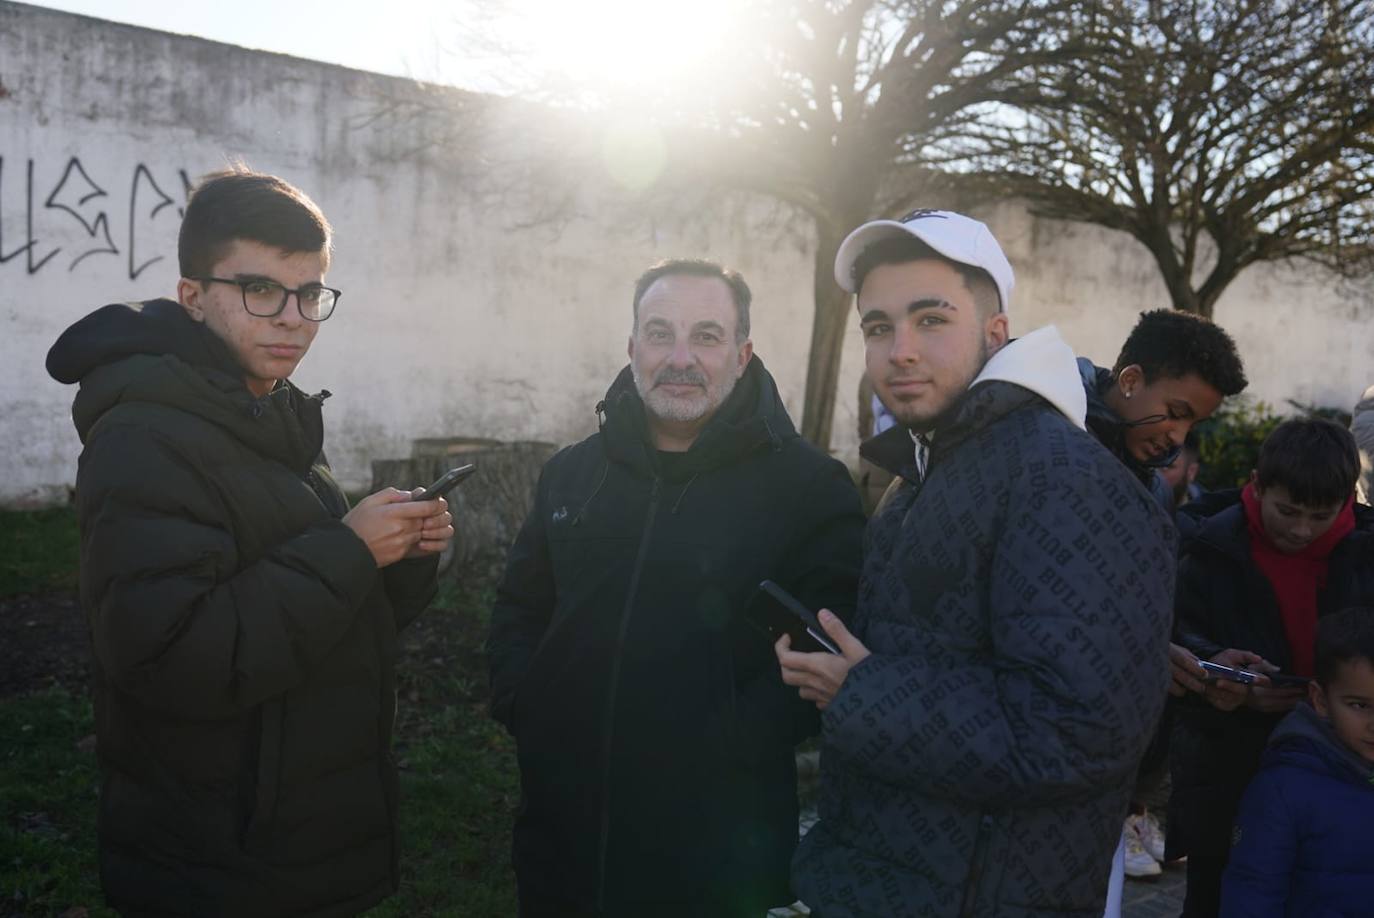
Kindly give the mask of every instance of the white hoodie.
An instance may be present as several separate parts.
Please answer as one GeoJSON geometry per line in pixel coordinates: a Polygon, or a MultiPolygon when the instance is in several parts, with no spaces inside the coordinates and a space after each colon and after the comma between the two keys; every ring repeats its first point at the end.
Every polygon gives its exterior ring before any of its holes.
{"type": "Polygon", "coordinates": [[[996,380],[1014,384],[1040,395],[1079,428],[1086,429],[1086,396],[1075,355],[1054,326],[1050,325],[1035,330],[1011,341],[991,357],[971,385],[970,389],[984,382],[996,380]]]}

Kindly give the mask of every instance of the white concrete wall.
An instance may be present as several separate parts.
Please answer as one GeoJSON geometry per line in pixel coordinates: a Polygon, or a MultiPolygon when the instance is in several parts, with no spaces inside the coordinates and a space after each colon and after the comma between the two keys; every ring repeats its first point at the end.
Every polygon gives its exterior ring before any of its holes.
{"type": "MultiPolygon", "coordinates": [[[[346,294],[295,377],[306,389],[329,388],[326,447],[342,478],[353,487],[367,484],[371,458],[407,454],[411,438],[449,435],[570,442],[594,430],[593,406],[625,359],[631,283],[652,260],[675,255],[716,257],[741,269],[755,290],[754,341],[798,420],[810,332],[810,235],[804,222],[760,198],[665,201],[639,195],[624,169],[635,150],[586,157],[627,132],[562,131],[527,106],[498,105],[493,128],[473,131],[469,111],[482,100],[375,75],[0,1],[0,505],[60,501],[73,480],[79,447],[68,416],[73,390],[54,383],[42,369],[47,349],[66,325],[104,303],[173,295],[177,274],[174,242],[187,183],[237,157],[298,184],[319,203],[337,230],[331,282],[346,294]],[[583,154],[577,167],[543,170],[551,147],[566,143],[583,154]],[[567,201],[561,220],[541,220],[549,201],[567,201]]],[[[1347,291],[1321,272],[1274,267],[1246,273],[1222,299],[1217,318],[1236,334],[1260,396],[1349,406],[1374,374],[1370,286],[1347,291]]],[[[1008,205],[987,216],[1017,269],[1013,330],[1056,322],[1076,349],[1108,363],[1140,310],[1165,305],[1164,291],[1144,250],[1117,233],[1030,218],[1023,209],[1008,205]]],[[[862,343],[855,327],[846,339],[833,449],[848,461],[856,454],[854,395],[862,365],[862,343]]]]}

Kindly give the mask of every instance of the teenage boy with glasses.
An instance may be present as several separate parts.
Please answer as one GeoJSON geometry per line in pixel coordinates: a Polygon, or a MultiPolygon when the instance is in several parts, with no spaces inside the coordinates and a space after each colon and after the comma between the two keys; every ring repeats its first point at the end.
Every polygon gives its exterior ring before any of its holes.
{"type": "Polygon", "coordinates": [[[437,556],[454,534],[445,500],[415,501],[410,493],[387,488],[350,507],[323,460],[322,393],[309,396],[288,382],[340,295],[322,284],[330,259],[330,227],[316,205],[297,189],[272,176],[236,171],[207,177],[188,202],[180,235],[177,299],[105,306],[69,327],[48,354],[48,372],[63,383],[81,382],[72,413],[83,444],[75,492],[81,536],[81,594],[92,636],[98,747],[103,778],[98,827],[102,885],[109,903],[124,915],[346,915],[368,909],[397,888],[396,777],[388,746],[395,714],[394,671],[397,631],[420,613],[434,591],[437,556]]]}

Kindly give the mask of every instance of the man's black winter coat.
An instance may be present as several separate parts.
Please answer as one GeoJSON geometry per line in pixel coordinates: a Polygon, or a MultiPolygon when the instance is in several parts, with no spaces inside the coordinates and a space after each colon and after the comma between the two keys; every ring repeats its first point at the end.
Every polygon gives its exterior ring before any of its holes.
{"type": "MultiPolygon", "coordinates": [[[[1291,672],[1292,658],[1275,593],[1268,580],[1251,559],[1249,526],[1237,491],[1229,491],[1233,503],[1201,522],[1186,546],[1180,565],[1176,606],[1177,641],[1204,660],[1230,647],[1256,652],[1285,672],[1291,672]]],[[[1243,708],[1223,713],[1197,698],[1179,704],[1170,757],[1173,787],[1169,810],[1167,842],[1171,856],[1196,854],[1223,858],[1230,850],[1233,825],[1242,795],[1259,768],[1266,742],[1285,714],[1267,714],[1243,708]]],[[[1374,606],[1374,510],[1356,503],[1356,528],[1330,554],[1326,584],[1318,593],[1318,617],[1352,606],[1374,606]]]]}
{"type": "Polygon", "coordinates": [[[757,358],[687,453],[664,457],[649,445],[644,409],[627,368],[609,388],[600,433],[555,455],[544,469],[531,513],[513,547],[492,615],[490,647],[493,711],[517,739],[523,796],[515,831],[514,860],[522,895],[563,898],[581,909],[602,909],[605,915],[760,915],[770,906],[789,903],[788,864],[798,836],[794,744],[819,727],[815,709],[782,683],[771,639],[744,616],[759,581],[772,578],[812,609],[827,607],[847,617],[854,604],[863,520],[859,500],[845,467],[804,442],[794,430],[770,376],[757,358]]]}
{"type": "Polygon", "coordinates": [[[421,611],[433,591],[434,561],[403,561],[379,573],[366,544],[340,519],[348,507],[322,460],[321,400],[284,383],[262,399],[250,395],[228,350],[175,303],[163,300],[139,306],[114,305],[95,312],[66,331],[49,353],[48,371],[61,382],[82,382],[72,412],[83,445],[75,494],[81,534],[80,588],[92,635],[98,747],[102,776],[98,840],[102,882],[110,904],[134,914],[205,916],[354,915],[397,889],[396,777],[388,752],[393,721],[396,631],[421,611]]]}

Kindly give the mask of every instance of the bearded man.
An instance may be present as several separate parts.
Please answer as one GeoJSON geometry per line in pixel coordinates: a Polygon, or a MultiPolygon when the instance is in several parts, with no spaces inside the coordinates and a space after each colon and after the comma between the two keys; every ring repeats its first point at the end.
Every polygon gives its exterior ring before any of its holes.
{"type": "Polygon", "coordinates": [[[793,900],[787,876],[798,828],[794,745],[820,727],[815,709],[782,684],[768,639],[743,614],[761,580],[771,579],[812,608],[828,607],[845,615],[854,607],[864,518],[847,469],[799,437],[749,338],[750,289],[739,274],[707,261],[672,260],[651,267],[636,283],[629,363],[596,407],[600,432],[554,456],[543,470],[532,510],[512,548],[492,613],[490,652],[493,713],[517,740],[522,788],[513,855],[522,916],[757,915],[793,900]]]}

